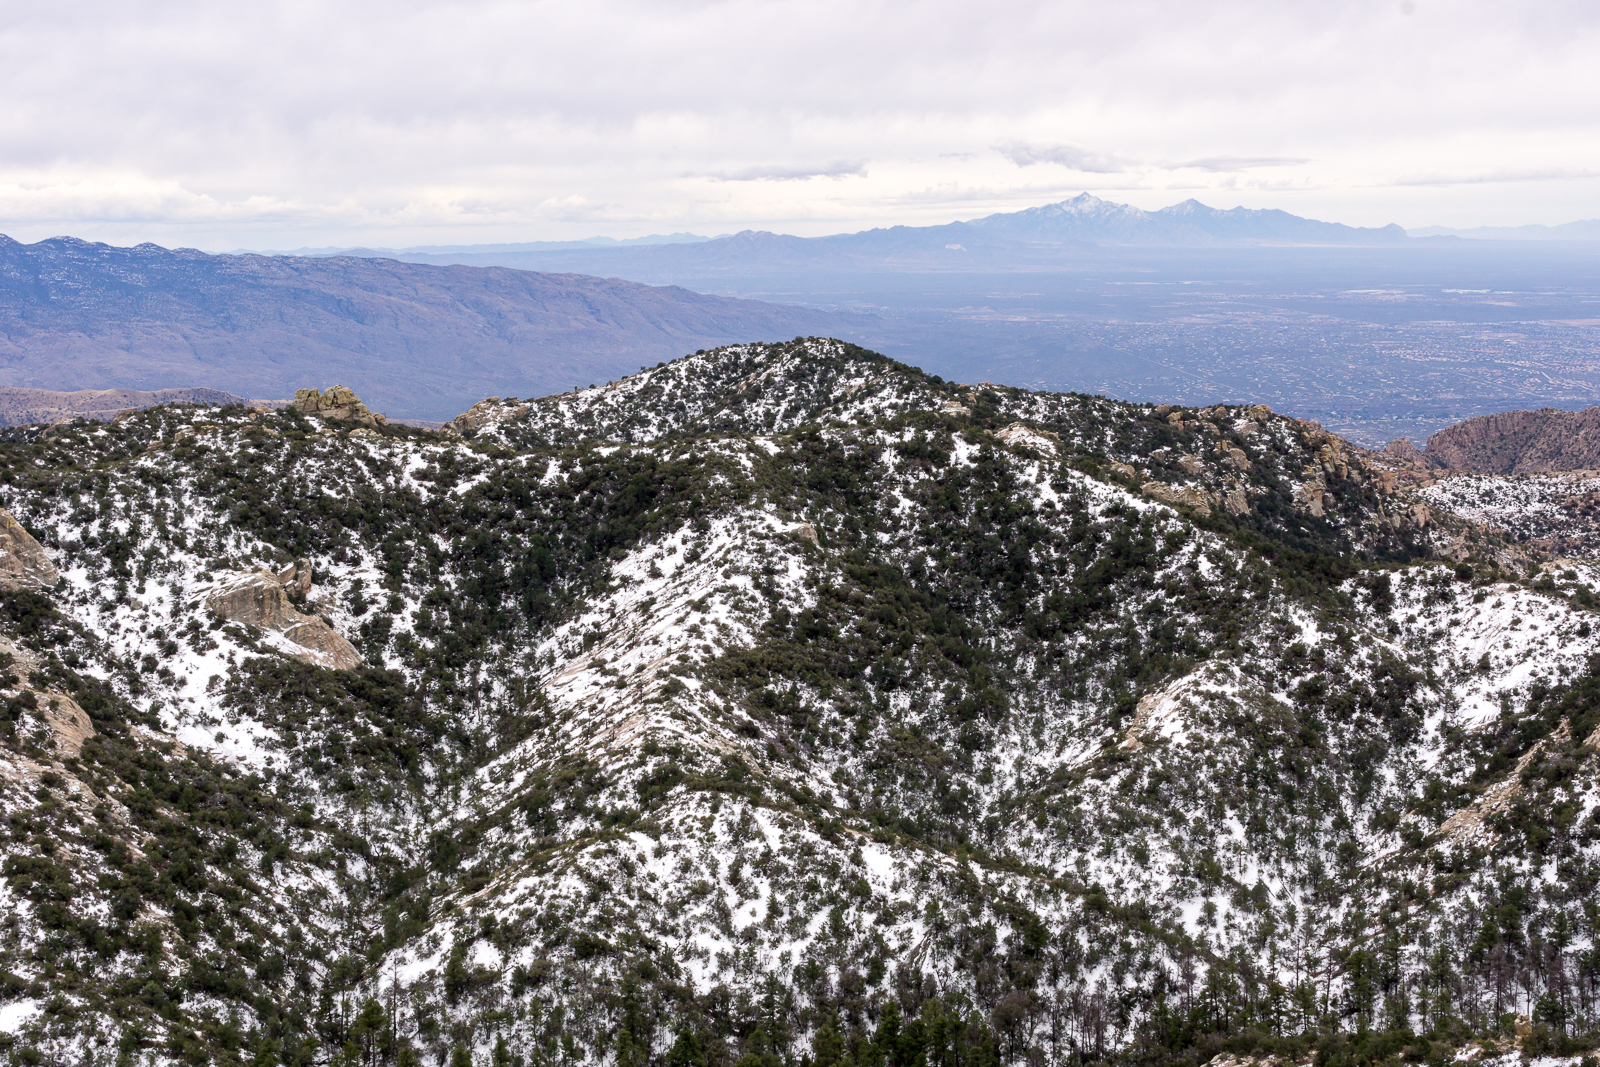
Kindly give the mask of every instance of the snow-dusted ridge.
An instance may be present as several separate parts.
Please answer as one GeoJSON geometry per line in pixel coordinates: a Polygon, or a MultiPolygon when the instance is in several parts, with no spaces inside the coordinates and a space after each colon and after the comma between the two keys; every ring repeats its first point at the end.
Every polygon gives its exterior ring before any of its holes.
{"type": "Polygon", "coordinates": [[[498,1042],[528,1063],[662,1059],[684,1026],[732,1060],[776,1042],[798,1057],[827,1024],[869,1036],[888,1010],[961,1017],[973,1043],[1007,1062],[1073,1064],[1150,1037],[1152,1019],[1201,990],[1287,1032],[1437,1023],[1441,949],[1463,1026],[1495,1026],[1495,1005],[1531,1012],[1563,980],[1578,1012],[1595,988],[1577,956],[1594,942],[1584,898],[1600,834],[1589,691],[1593,565],[1574,559],[1531,581],[1514,546],[1451,515],[1452,497],[1425,489],[1421,513],[1373,459],[1308,425],[1254,408],[1179,410],[940,381],[838,342],[816,340],[703,352],[604,387],[541,400],[484,402],[445,434],[351,430],[288,413],[166,407],[101,426],[16,432],[4,443],[1,500],[41,540],[63,577],[56,589],[0,598],[0,633],[12,648],[0,790],[7,823],[0,1014],[29,1046],[70,1062],[113,1063],[130,1018],[145,1062],[177,1062],[186,1040],[223,1062],[239,1047],[299,1055],[365,1040],[355,1021],[368,998],[396,1037],[434,1062],[461,1047],[487,1062],[498,1042]],[[344,672],[296,660],[282,638],[212,617],[204,604],[227,574],[305,557],[314,581],[297,605],[350,639],[364,663],[344,672]],[[1353,970],[1372,943],[1395,943],[1379,982],[1353,970]],[[1490,984],[1507,952],[1529,976],[1510,994],[1490,984]],[[1568,947],[1533,958],[1529,944],[1559,928],[1568,947]]]}

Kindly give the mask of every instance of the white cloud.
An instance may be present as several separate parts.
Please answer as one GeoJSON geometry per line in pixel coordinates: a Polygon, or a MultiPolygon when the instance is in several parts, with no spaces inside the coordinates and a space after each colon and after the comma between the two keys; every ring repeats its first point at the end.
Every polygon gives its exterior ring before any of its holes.
{"type": "Polygon", "coordinates": [[[819,178],[837,179],[866,176],[866,161],[837,161],[817,166],[805,166],[765,165],[746,167],[734,172],[711,175],[714,180],[722,182],[771,181],[798,181],[819,178]]]}
{"type": "Polygon", "coordinates": [[[1218,173],[1232,173],[1244,170],[1292,166],[1310,163],[1309,159],[1297,157],[1237,157],[1221,156],[1170,163],[1163,165],[1168,169],[1194,169],[1218,173]]]}
{"type": "Polygon", "coordinates": [[[1135,168],[1139,164],[1127,162],[1074,145],[1067,144],[1049,145],[1023,145],[1015,144],[999,148],[1000,153],[1013,164],[1024,167],[1040,163],[1053,163],[1081,173],[1096,174],[1120,174],[1135,168]]]}
{"type": "Polygon", "coordinates": [[[1529,171],[1499,171],[1485,174],[1445,175],[1399,178],[1392,183],[1396,186],[1438,186],[1563,181],[1585,181],[1600,178],[1600,170],[1582,170],[1546,169],[1529,171]]]}
{"type": "Polygon", "coordinates": [[[1113,6],[1081,0],[927,0],[594,0],[590,3],[259,0],[246,6],[183,0],[65,0],[54,5],[11,5],[0,37],[0,230],[28,240],[56,233],[217,247],[531,239],[765,227],[807,233],[974,216],[1043,202],[1059,178],[1153,208],[1171,201],[1166,186],[1179,178],[1201,199],[1225,197],[1358,224],[1559,222],[1593,214],[1600,175],[1600,6],[1572,0],[1517,6],[1482,0],[1423,0],[1408,15],[1392,0],[1296,5],[1260,0],[1133,0],[1113,6]]]}

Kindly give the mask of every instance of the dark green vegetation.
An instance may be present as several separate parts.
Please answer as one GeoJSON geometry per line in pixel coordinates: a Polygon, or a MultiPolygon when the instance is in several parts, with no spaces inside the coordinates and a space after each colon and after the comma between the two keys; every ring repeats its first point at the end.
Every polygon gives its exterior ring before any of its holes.
{"type": "Polygon", "coordinates": [[[465,441],[396,427],[354,433],[295,414],[166,407],[97,425],[9,431],[0,444],[0,500],[51,550],[64,577],[55,590],[7,594],[0,629],[13,643],[3,737],[7,915],[0,933],[0,1006],[22,1020],[7,1053],[17,1062],[422,1063],[871,1067],[1200,1062],[1220,1052],[1332,1063],[1443,1062],[1467,1041],[1521,1038],[1524,1049],[1576,1054],[1592,1047],[1600,982],[1594,672],[1587,568],[1529,580],[1523,558],[1441,514],[1422,526],[1368,457],[1307,425],[1256,410],[1177,411],[942,382],[846,345],[809,341],[702,353],[599,391],[480,406],[465,441]],[[279,564],[310,558],[313,588],[290,599],[351,638],[364,665],[332,671],[286,635],[213,616],[205,601],[216,580],[254,561],[279,564]],[[83,708],[94,736],[67,729],[63,698],[83,708]]]}

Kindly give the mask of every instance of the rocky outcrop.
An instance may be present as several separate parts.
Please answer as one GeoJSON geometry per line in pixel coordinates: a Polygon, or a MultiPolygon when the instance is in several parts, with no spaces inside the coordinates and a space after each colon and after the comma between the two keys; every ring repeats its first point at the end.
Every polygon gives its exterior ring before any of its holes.
{"type": "Polygon", "coordinates": [[[85,741],[95,736],[96,732],[88,715],[71,697],[59,691],[36,688],[37,674],[45,665],[39,654],[4,636],[0,636],[0,678],[11,675],[0,683],[0,689],[9,683],[22,705],[35,713],[49,734],[48,747],[52,748],[58,758],[76,757],[80,754],[85,741]]]}
{"type": "Polygon", "coordinates": [[[312,584],[312,569],[308,560],[301,558],[275,574],[277,579],[286,589],[301,596],[309,595],[312,584]]]}
{"type": "Polygon", "coordinates": [[[304,594],[310,591],[311,568],[307,561],[298,559],[294,565],[278,574],[264,568],[238,572],[221,579],[206,599],[207,608],[224,619],[279,635],[303,651],[288,651],[293,658],[336,669],[352,669],[363,662],[354,647],[322,618],[300,612],[290,600],[291,590],[304,594]]]}
{"type": "Polygon", "coordinates": [[[519,418],[527,414],[530,409],[530,404],[520,403],[516,397],[506,400],[496,396],[480,401],[442,427],[443,431],[464,436],[501,423],[519,418]]]}
{"type": "Polygon", "coordinates": [[[1057,455],[1059,436],[1051,432],[1039,430],[1018,421],[1007,426],[996,433],[996,438],[1014,446],[1019,446],[1049,455],[1057,455]]]}
{"type": "Polygon", "coordinates": [[[1381,451],[1383,455],[1398,462],[1409,465],[1428,467],[1436,465],[1423,450],[1419,449],[1407,438],[1402,437],[1391,440],[1381,451]]]}
{"type": "Polygon", "coordinates": [[[1436,466],[1478,474],[1535,474],[1600,467],[1600,406],[1577,412],[1548,408],[1535,411],[1513,411],[1471,418],[1429,436],[1425,457],[1436,466]]]}
{"type": "Polygon", "coordinates": [[[1144,496],[1165,504],[1186,506],[1205,514],[1219,508],[1235,515],[1244,513],[1250,507],[1248,493],[1243,487],[1232,486],[1220,492],[1213,491],[1193,486],[1175,485],[1151,480],[1140,487],[1144,496]]]}
{"type": "Polygon", "coordinates": [[[385,415],[369,411],[352,390],[345,386],[335,385],[324,392],[311,388],[298,389],[290,406],[295,410],[331,421],[350,422],[369,427],[374,427],[388,423],[385,415]]]}
{"type": "Polygon", "coordinates": [[[54,588],[59,578],[59,574],[43,548],[8,511],[0,509],[0,590],[7,591],[31,590],[42,591],[54,588]]]}
{"type": "Polygon", "coordinates": [[[63,758],[80,756],[84,742],[96,735],[89,716],[73,699],[62,693],[48,692],[38,696],[42,716],[50,731],[56,753],[63,758]]]}

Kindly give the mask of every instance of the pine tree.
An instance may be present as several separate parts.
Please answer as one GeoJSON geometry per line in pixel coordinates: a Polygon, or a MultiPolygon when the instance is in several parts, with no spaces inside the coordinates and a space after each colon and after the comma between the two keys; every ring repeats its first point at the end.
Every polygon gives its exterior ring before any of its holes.
{"type": "Polygon", "coordinates": [[[688,1025],[684,1024],[679,1029],[675,1042],[669,1050],[666,1059],[666,1067],[705,1067],[706,1061],[703,1051],[692,1030],[688,1025]]]}

